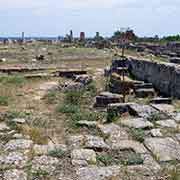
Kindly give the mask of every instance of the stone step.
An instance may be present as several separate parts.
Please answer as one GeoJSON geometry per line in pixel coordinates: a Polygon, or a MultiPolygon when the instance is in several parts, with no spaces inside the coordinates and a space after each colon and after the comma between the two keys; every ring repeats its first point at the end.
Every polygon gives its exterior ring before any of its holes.
{"type": "Polygon", "coordinates": [[[101,95],[96,96],[96,102],[94,106],[97,107],[107,107],[108,104],[114,103],[118,103],[123,102],[123,96],[121,95],[108,92],[103,92],[101,93],[99,94],[101,95]]]}
{"type": "Polygon", "coordinates": [[[128,76],[128,72],[129,74],[128,69],[127,67],[117,67],[117,68],[112,71],[116,73],[117,73],[117,74],[122,76],[124,74],[126,76],[128,76]]]}
{"type": "Polygon", "coordinates": [[[152,89],[153,87],[152,83],[144,83],[140,84],[135,84],[134,86],[134,90],[143,89],[152,89]]]}
{"type": "Polygon", "coordinates": [[[169,62],[172,63],[180,64],[180,58],[178,57],[173,57],[169,59],[169,62]]]}
{"type": "Polygon", "coordinates": [[[150,97],[154,97],[155,95],[155,90],[153,88],[149,89],[148,87],[148,89],[142,88],[144,89],[139,89],[135,90],[135,93],[136,97],[143,98],[150,97]]]}
{"type": "Polygon", "coordinates": [[[151,100],[150,99],[150,103],[155,104],[172,104],[172,98],[165,98],[157,97],[159,98],[155,98],[151,100]]]}

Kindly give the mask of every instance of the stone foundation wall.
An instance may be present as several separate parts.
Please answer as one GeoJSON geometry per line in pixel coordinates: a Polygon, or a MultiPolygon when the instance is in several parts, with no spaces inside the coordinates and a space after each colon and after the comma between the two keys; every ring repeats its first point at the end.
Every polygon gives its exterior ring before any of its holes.
{"type": "MultiPolygon", "coordinates": [[[[144,60],[137,59],[133,58],[131,58],[124,60],[126,61],[126,65],[129,69],[133,76],[138,80],[146,81],[147,82],[152,83],[155,88],[165,95],[180,98],[180,67],[172,63],[160,63],[144,60]]],[[[121,60],[114,60],[112,66],[114,67],[121,64],[117,62],[121,60]]]]}

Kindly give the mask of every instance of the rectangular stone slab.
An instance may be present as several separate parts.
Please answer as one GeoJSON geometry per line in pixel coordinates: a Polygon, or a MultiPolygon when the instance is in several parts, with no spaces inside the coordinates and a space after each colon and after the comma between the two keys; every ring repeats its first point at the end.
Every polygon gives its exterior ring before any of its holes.
{"type": "Polygon", "coordinates": [[[180,146],[178,142],[171,138],[167,137],[168,138],[146,138],[144,142],[146,147],[151,151],[158,161],[163,162],[165,162],[175,160],[180,160],[180,146]]]}

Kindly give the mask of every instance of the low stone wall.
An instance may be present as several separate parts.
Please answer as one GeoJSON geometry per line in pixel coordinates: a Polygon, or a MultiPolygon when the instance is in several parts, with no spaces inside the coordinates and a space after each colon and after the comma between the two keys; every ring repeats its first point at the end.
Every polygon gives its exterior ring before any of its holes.
{"type": "MultiPolygon", "coordinates": [[[[180,67],[172,63],[160,63],[144,60],[137,59],[133,58],[129,58],[124,61],[126,61],[126,65],[129,69],[133,76],[138,80],[146,81],[147,82],[152,83],[155,88],[165,95],[180,98],[180,67]]],[[[121,64],[120,62],[118,63],[119,60],[114,60],[112,66],[114,67],[121,64]]]]}

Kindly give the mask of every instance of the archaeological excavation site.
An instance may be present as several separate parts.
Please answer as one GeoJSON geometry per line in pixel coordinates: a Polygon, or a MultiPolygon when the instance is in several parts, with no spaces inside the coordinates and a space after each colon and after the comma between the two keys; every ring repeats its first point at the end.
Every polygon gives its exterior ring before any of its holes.
{"type": "Polygon", "coordinates": [[[79,40],[72,40],[72,35],[63,40],[42,40],[37,39],[31,40],[3,40],[0,44],[0,180],[180,180],[180,43],[176,42],[153,43],[145,42],[129,42],[120,47],[115,38],[102,40],[97,32],[94,40],[85,40],[85,33],[81,32],[79,40]]]}

